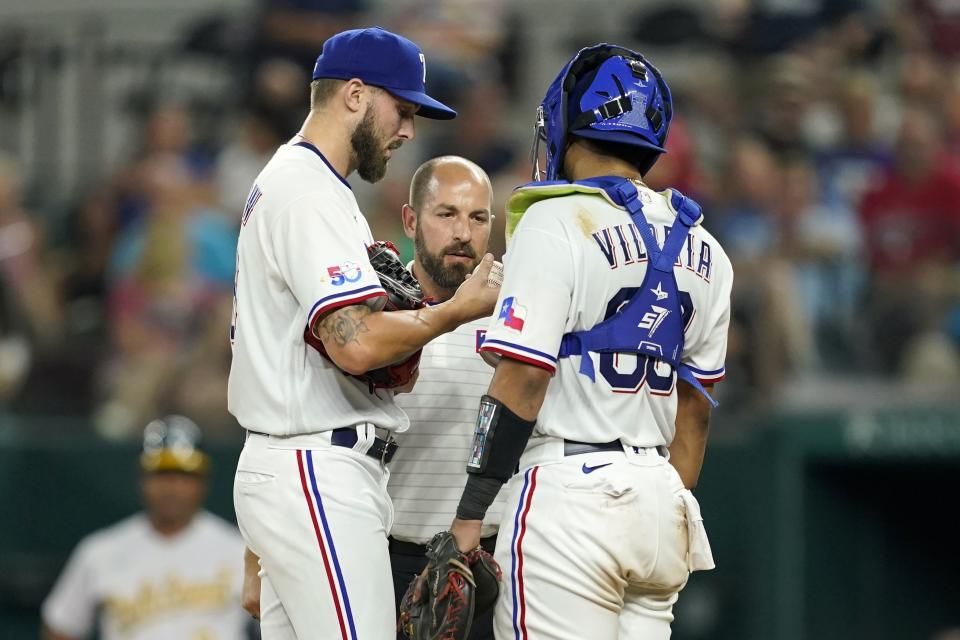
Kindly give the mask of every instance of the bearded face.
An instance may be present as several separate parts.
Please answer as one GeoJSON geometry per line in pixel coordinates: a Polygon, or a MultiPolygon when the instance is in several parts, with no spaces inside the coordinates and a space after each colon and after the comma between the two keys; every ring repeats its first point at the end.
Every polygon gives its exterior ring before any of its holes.
{"type": "Polygon", "coordinates": [[[362,120],[357,126],[351,136],[351,145],[357,160],[357,174],[364,180],[370,183],[376,183],[385,176],[389,156],[386,150],[393,150],[399,148],[402,144],[402,140],[397,140],[391,144],[386,144],[389,137],[385,135],[374,117],[372,105],[368,105],[362,120]]]}
{"type": "Polygon", "coordinates": [[[470,243],[455,242],[437,251],[431,251],[427,245],[424,237],[422,225],[417,225],[414,239],[416,252],[422,266],[426,273],[440,288],[453,291],[473,272],[479,262],[476,251],[470,243]],[[470,262],[456,261],[451,264],[445,264],[445,257],[449,255],[455,255],[468,258],[470,262]]]}

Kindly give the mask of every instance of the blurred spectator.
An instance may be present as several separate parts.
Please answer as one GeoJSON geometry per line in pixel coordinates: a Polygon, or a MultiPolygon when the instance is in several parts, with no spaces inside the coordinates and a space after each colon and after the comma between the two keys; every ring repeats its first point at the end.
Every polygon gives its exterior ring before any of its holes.
{"type": "MultiPolygon", "coordinates": [[[[486,0],[480,5],[472,0],[393,0],[384,4],[378,14],[391,27],[418,43],[426,57],[427,82],[432,94],[458,111],[457,123],[470,109],[482,111],[486,106],[482,101],[490,99],[491,118],[496,118],[502,109],[505,93],[513,88],[517,68],[523,66],[517,50],[519,39],[511,37],[516,28],[508,11],[510,3],[504,0],[486,0]]],[[[422,155],[422,159],[436,155],[459,152],[455,149],[436,148],[422,155]]],[[[459,134],[453,136],[444,128],[447,140],[454,142],[468,130],[464,124],[459,134]]],[[[490,173],[490,169],[476,157],[467,156],[490,173]]],[[[488,143],[494,146],[499,140],[488,143]]]]}
{"type": "Polygon", "coordinates": [[[332,35],[347,29],[365,27],[363,16],[370,4],[365,0],[260,0],[259,32],[254,43],[254,68],[259,67],[260,63],[277,58],[291,60],[299,68],[311,70],[324,42],[332,35]]]}
{"type": "Polygon", "coordinates": [[[144,431],[144,449],[140,459],[140,482],[144,511],[87,537],[78,544],[42,609],[45,640],[78,640],[90,637],[97,628],[104,640],[207,639],[241,640],[248,637],[246,613],[240,607],[244,543],[235,526],[203,510],[210,461],[208,455],[199,449],[199,428],[183,416],[169,416],[149,423],[144,431]]]}
{"type": "Polygon", "coordinates": [[[707,203],[717,200],[722,174],[726,169],[730,152],[743,129],[740,87],[736,68],[728,58],[720,55],[712,55],[696,61],[689,68],[689,74],[681,77],[685,79],[673,87],[678,101],[690,106],[681,117],[689,128],[691,140],[695,148],[700,173],[698,192],[707,203]]]}
{"type": "Polygon", "coordinates": [[[821,197],[828,206],[855,210],[867,188],[878,180],[890,167],[892,159],[889,149],[878,140],[875,129],[876,104],[878,88],[872,76],[862,70],[849,74],[841,80],[837,104],[841,125],[840,136],[836,143],[819,155],[818,163],[821,197]]]}
{"type": "Polygon", "coordinates": [[[517,145],[509,135],[508,125],[509,117],[502,88],[495,79],[478,76],[466,84],[459,100],[458,117],[445,127],[440,135],[431,140],[426,155],[432,157],[448,154],[457,155],[470,159],[492,176],[508,169],[517,156],[517,145]]]}
{"type": "Polygon", "coordinates": [[[41,227],[36,222],[36,217],[21,208],[22,186],[19,168],[12,160],[0,156],[0,402],[6,403],[18,391],[39,351],[49,350],[58,345],[62,333],[63,321],[60,296],[55,275],[48,261],[47,248],[41,227]]]}
{"type": "Polygon", "coordinates": [[[947,80],[942,100],[942,111],[944,123],[944,138],[947,150],[953,157],[955,161],[960,162],[960,63],[956,63],[952,68],[947,80]]]}
{"type": "Polygon", "coordinates": [[[140,146],[121,172],[108,182],[117,195],[117,205],[118,225],[121,230],[138,221],[148,206],[147,196],[143,191],[143,167],[150,164],[157,157],[175,156],[181,160],[185,168],[195,177],[204,177],[209,173],[211,160],[208,154],[194,144],[193,126],[190,114],[185,108],[175,104],[160,104],[148,115],[143,125],[140,146]]]}
{"type": "Polygon", "coordinates": [[[919,51],[906,54],[900,61],[897,78],[898,86],[898,97],[902,104],[922,106],[929,109],[936,109],[939,105],[943,88],[944,73],[940,61],[927,51],[919,51]]]}
{"type": "Polygon", "coordinates": [[[90,372],[98,369],[104,354],[104,344],[107,338],[107,321],[105,312],[107,267],[117,232],[117,222],[115,194],[105,187],[97,187],[82,199],[71,217],[65,234],[67,241],[63,246],[54,247],[50,253],[50,263],[57,265],[57,276],[62,308],[61,334],[51,348],[39,351],[23,388],[13,404],[15,410],[30,414],[63,415],[89,415],[95,400],[95,379],[90,372]]]}
{"type": "MultiPolygon", "coordinates": [[[[754,0],[750,2],[725,2],[728,7],[732,5],[738,7],[743,14],[736,23],[741,29],[730,33],[729,45],[735,50],[743,54],[769,54],[783,51],[802,43],[823,31],[857,18],[864,8],[863,0],[754,0]]],[[[727,10],[726,15],[728,22],[735,14],[727,10]]]]}
{"type": "Polygon", "coordinates": [[[733,383],[752,391],[752,400],[767,403],[775,402],[784,382],[796,369],[808,365],[813,343],[811,324],[796,295],[797,284],[793,267],[783,252],[783,232],[778,205],[781,195],[782,173],[772,154],[764,144],[745,137],[734,146],[725,182],[725,204],[716,209],[707,222],[709,229],[721,240],[732,260],[736,277],[732,298],[732,321],[733,349],[728,349],[728,359],[735,361],[733,383]],[[745,377],[738,380],[737,373],[745,377]]]}
{"type": "Polygon", "coordinates": [[[644,177],[644,182],[652,188],[656,190],[672,187],[693,198],[700,199],[700,194],[696,150],[687,125],[685,119],[675,115],[671,123],[669,135],[665,146],[667,153],[662,155],[654,166],[644,177]]]}
{"type": "Polygon", "coordinates": [[[928,47],[939,56],[954,57],[960,52],[960,6],[955,2],[939,0],[907,0],[902,8],[903,16],[914,29],[913,36],[907,44],[928,47]]]}
{"type": "Polygon", "coordinates": [[[719,236],[724,246],[730,247],[732,259],[753,264],[776,252],[779,232],[773,213],[779,193],[779,169],[774,157],[767,147],[756,139],[745,137],[737,141],[732,147],[724,183],[723,203],[711,220],[714,233],[719,236]]]}
{"type": "Polygon", "coordinates": [[[61,319],[57,291],[51,271],[46,262],[46,247],[41,227],[36,223],[36,217],[21,208],[22,186],[19,171],[15,163],[9,159],[0,157],[0,242],[0,276],[17,298],[31,337],[42,342],[53,342],[59,337],[61,319]]]}
{"type": "Polygon", "coordinates": [[[784,54],[771,59],[767,64],[768,70],[761,79],[761,86],[753,89],[760,92],[757,101],[759,108],[755,125],[757,134],[762,138],[777,157],[784,157],[790,155],[808,155],[813,150],[807,129],[809,109],[815,96],[810,61],[797,55],[784,54]]]}
{"type": "Polygon", "coordinates": [[[242,210],[252,183],[275,151],[298,130],[306,114],[309,96],[305,87],[309,87],[308,68],[301,68],[289,60],[273,59],[262,64],[256,69],[251,91],[226,134],[226,143],[216,159],[213,173],[219,206],[232,219],[236,219],[242,210]]]}
{"type": "Polygon", "coordinates": [[[795,292],[805,315],[812,321],[819,348],[810,352],[804,364],[809,367],[819,363],[813,361],[831,358],[831,368],[847,367],[857,355],[848,337],[858,332],[855,322],[860,318],[859,304],[864,278],[860,264],[861,232],[855,212],[844,204],[820,202],[817,176],[812,163],[805,158],[797,157],[786,162],[781,169],[782,184],[777,205],[782,234],[781,255],[793,263],[795,292]]]}
{"type": "Polygon", "coordinates": [[[267,106],[253,105],[241,113],[236,123],[236,129],[229,143],[222,150],[217,159],[214,171],[219,208],[229,216],[240,217],[252,183],[276,150],[289,136],[289,130],[281,129],[282,122],[267,106]]]}
{"type": "Polygon", "coordinates": [[[65,299],[72,303],[84,303],[88,302],[101,306],[105,298],[108,265],[118,231],[117,206],[116,193],[104,185],[93,189],[81,199],[71,220],[68,233],[69,245],[62,257],[70,267],[65,275],[64,288],[65,299]]]}
{"type": "Polygon", "coordinates": [[[879,363],[886,372],[899,371],[904,352],[909,350],[911,340],[928,332],[941,330],[948,308],[956,302],[951,291],[960,257],[960,169],[943,150],[941,132],[936,121],[928,111],[911,107],[904,114],[895,150],[895,165],[874,188],[865,195],[860,210],[870,267],[871,293],[866,316],[870,321],[879,363]]]}
{"type": "Polygon", "coordinates": [[[261,113],[268,118],[275,133],[282,133],[281,137],[286,140],[292,131],[297,131],[308,111],[309,97],[309,75],[312,71],[313,63],[305,67],[298,66],[295,62],[282,59],[275,59],[264,62],[257,69],[251,87],[252,94],[246,98],[248,109],[261,113]]]}
{"type": "Polygon", "coordinates": [[[943,151],[941,131],[934,117],[924,109],[910,108],[904,114],[895,150],[895,165],[865,197],[860,211],[866,227],[872,269],[879,274],[891,274],[903,267],[910,267],[920,261],[957,259],[959,242],[957,225],[960,220],[960,201],[957,197],[960,177],[957,165],[943,151]]]}
{"type": "Polygon", "coordinates": [[[496,58],[507,32],[504,26],[507,15],[508,3],[504,0],[484,0],[481,10],[473,0],[446,0],[439,2],[432,0],[392,0],[382,15],[385,20],[420,45],[423,50],[428,53],[428,74],[431,73],[431,55],[438,57],[438,62],[458,71],[475,64],[485,65],[496,58]]]}
{"type": "Polygon", "coordinates": [[[117,242],[111,262],[109,288],[109,315],[114,353],[105,374],[107,401],[98,412],[97,425],[104,435],[121,436],[150,415],[168,407],[188,414],[213,427],[231,423],[226,413],[225,391],[229,360],[229,344],[224,336],[229,322],[238,222],[204,205],[205,192],[178,156],[165,156],[142,165],[140,178],[148,207],[142,220],[125,231],[117,242]]]}

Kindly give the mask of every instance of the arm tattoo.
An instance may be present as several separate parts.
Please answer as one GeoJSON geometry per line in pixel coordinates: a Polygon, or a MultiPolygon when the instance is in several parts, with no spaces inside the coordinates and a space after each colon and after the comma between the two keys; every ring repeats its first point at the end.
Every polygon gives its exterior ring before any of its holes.
{"type": "Polygon", "coordinates": [[[317,323],[315,332],[321,340],[325,342],[332,341],[338,345],[343,346],[350,342],[358,342],[358,334],[370,331],[364,321],[365,317],[372,313],[371,309],[364,305],[353,305],[334,310],[325,316],[317,323]]]}

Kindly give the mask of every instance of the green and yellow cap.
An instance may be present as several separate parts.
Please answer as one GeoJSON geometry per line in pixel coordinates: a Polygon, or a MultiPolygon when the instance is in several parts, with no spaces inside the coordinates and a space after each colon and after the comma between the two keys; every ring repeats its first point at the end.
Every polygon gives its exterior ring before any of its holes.
{"type": "Polygon", "coordinates": [[[178,415],[170,415],[150,422],[144,429],[143,451],[140,457],[140,468],[146,472],[179,472],[206,475],[210,466],[210,457],[200,449],[201,432],[198,426],[191,419],[178,415]]]}

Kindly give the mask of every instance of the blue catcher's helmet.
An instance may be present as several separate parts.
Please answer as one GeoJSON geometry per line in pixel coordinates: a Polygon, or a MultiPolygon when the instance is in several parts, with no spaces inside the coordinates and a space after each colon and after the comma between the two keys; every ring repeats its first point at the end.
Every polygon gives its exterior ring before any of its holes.
{"type": "Polygon", "coordinates": [[[645,174],[662,154],[672,116],[672,100],[670,91],[660,72],[639,53],[619,46],[603,43],[580,50],[564,67],[548,89],[538,110],[533,155],[535,166],[534,180],[540,180],[539,144],[542,139],[546,145],[546,180],[559,179],[569,135],[617,143],[651,151],[639,162],[638,169],[645,174]]]}

